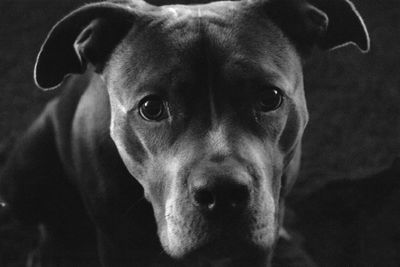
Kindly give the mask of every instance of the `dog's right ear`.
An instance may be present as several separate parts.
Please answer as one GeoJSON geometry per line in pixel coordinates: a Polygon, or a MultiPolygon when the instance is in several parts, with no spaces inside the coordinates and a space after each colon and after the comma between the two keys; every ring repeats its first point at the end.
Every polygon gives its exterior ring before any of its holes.
{"type": "Polygon", "coordinates": [[[97,72],[100,72],[112,51],[127,33],[136,19],[137,15],[134,8],[142,8],[146,3],[138,1],[135,6],[120,5],[115,3],[99,3],[87,5],[69,14],[56,24],[51,30],[42,46],[37,58],[34,73],[34,77],[36,85],[44,90],[56,88],[63,80],[66,75],[76,73],[83,73],[86,69],[88,63],[93,64],[97,72]]]}
{"type": "Polygon", "coordinates": [[[368,32],[366,27],[364,21],[354,5],[350,0],[247,0],[259,3],[264,7],[270,18],[282,28],[294,41],[302,51],[307,51],[315,45],[323,49],[330,50],[335,49],[350,44],[354,44],[363,52],[367,52],[370,47],[370,41],[368,32]]]}

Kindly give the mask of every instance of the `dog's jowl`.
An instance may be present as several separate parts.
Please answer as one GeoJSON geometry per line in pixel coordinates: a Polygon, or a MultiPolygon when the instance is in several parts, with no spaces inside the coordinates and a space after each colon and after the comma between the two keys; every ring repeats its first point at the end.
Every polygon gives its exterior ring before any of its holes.
{"type": "Polygon", "coordinates": [[[37,85],[45,90],[57,87],[63,93],[50,103],[21,139],[9,160],[0,180],[1,196],[22,221],[41,225],[44,237],[35,261],[38,266],[227,266],[269,266],[279,237],[285,198],[295,180],[299,165],[302,135],[308,120],[308,115],[303,87],[302,63],[315,46],[325,49],[333,49],[352,42],[365,52],[369,47],[369,39],[363,22],[352,3],[346,0],[256,0],[252,1],[215,2],[206,4],[154,6],[140,1],[124,1],[89,4],[73,12],[56,24],[47,37],[37,58],[35,77],[37,85]]]}

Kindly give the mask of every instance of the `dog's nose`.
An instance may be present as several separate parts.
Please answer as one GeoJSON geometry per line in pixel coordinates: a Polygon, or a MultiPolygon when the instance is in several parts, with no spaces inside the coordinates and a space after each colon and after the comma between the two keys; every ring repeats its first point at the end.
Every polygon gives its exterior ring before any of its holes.
{"type": "Polygon", "coordinates": [[[194,205],[207,212],[220,212],[222,213],[239,211],[246,207],[250,198],[250,186],[241,180],[228,177],[213,177],[211,178],[199,178],[192,181],[191,188],[191,192],[194,205]]]}

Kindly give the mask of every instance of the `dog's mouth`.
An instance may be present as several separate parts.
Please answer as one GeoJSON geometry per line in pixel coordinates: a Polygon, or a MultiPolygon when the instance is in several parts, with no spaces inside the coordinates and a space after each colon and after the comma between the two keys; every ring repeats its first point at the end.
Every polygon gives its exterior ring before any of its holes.
{"type": "Polygon", "coordinates": [[[268,250],[248,240],[242,239],[238,239],[233,235],[232,237],[221,239],[215,239],[212,241],[204,243],[193,250],[184,257],[184,262],[189,266],[222,266],[226,267],[237,266],[245,266],[251,263],[256,264],[256,262],[264,262],[269,254],[268,250]]]}
{"type": "Polygon", "coordinates": [[[192,168],[190,173],[186,174],[175,170],[178,174],[168,180],[171,184],[167,185],[168,190],[163,200],[157,203],[154,199],[153,205],[158,228],[158,234],[164,251],[172,258],[176,260],[196,260],[229,262],[241,258],[252,257],[258,254],[268,255],[274,245],[277,234],[278,213],[276,207],[274,197],[268,188],[266,171],[254,163],[246,164],[234,160],[225,164],[205,163],[198,167],[192,168]],[[251,172],[246,167],[253,166],[251,172]]]}
{"type": "Polygon", "coordinates": [[[259,255],[268,255],[274,245],[277,234],[277,222],[274,207],[265,198],[255,204],[249,205],[237,211],[225,212],[215,210],[215,213],[206,213],[187,201],[173,201],[167,202],[165,215],[158,218],[158,227],[160,240],[166,253],[175,259],[180,260],[223,262],[231,262],[246,258],[259,258],[259,255]]]}
{"type": "Polygon", "coordinates": [[[200,219],[187,224],[192,227],[187,229],[185,225],[173,223],[172,227],[166,230],[171,234],[165,237],[163,244],[167,252],[174,258],[186,262],[190,262],[189,266],[237,266],[236,262],[250,262],[268,255],[272,247],[275,234],[273,226],[267,223],[259,224],[255,225],[243,220],[238,220],[228,223],[217,222],[203,221],[200,219]]]}

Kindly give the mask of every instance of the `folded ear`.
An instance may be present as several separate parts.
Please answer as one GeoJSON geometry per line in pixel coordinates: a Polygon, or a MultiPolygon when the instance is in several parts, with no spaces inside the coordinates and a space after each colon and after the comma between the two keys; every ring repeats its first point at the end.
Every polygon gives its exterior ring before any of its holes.
{"type": "Polygon", "coordinates": [[[88,62],[92,63],[95,67],[97,71],[101,71],[106,61],[115,47],[128,32],[135,20],[135,12],[130,7],[113,3],[99,3],[87,5],[69,14],[55,25],[48,35],[42,46],[37,58],[34,73],[34,78],[37,86],[43,89],[51,89],[59,85],[66,75],[76,73],[83,73],[86,69],[88,62]]]}
{"type": "Polygon", "coordinates": [[[323,49],[333,49],[350,44],[356,45],[361,51],[365,52],[369,51],[370,43],[368,32],[363,20],[353,3],[348,0],[270,0],[267,4],[267,11],[272,19],[298,44],[305,49],[315,45],[323,49]]]}
{"type": "Polygon", "coordinates": [[[358,46],[362,52],[366,52],[370,49],[370,41],[368,32],[363,19],[352,2],[348,0],[310,0],[309,2],[327,15],[329,21],[326,33],[318,44],[321,48],[328,49],[334,49],[349,44],[354,44],[358,46]]]}

